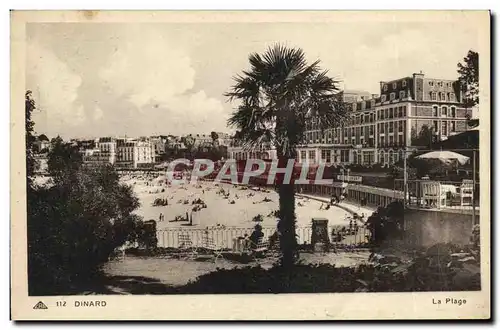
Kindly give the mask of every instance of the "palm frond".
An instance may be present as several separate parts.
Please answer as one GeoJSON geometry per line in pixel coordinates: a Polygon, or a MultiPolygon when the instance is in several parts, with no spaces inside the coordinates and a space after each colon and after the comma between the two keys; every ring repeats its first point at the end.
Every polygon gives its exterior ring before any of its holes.
{"type": "Polygon", "coordinates": [[[308,66],[303,50],[299,48],[288,48],[280,43],[270,47],[262,54],[253,53],[249,55],[250,69],[234,77],[234,84],[226,95],[230,101],[238,100],[241,102],[228,120],[228,125],[235,127],[241,132],[241,140],[249,146],[254,146],[265,141],[274,143],[280,155],[293,156],[306,128],[307,121],[313,116],[317,119],[322,128],[337,127],[342,124],[347,112],[347,108],[337,86],[339,82],[328,76],[328,71],[321,69],[319,59],[308,66]]]}

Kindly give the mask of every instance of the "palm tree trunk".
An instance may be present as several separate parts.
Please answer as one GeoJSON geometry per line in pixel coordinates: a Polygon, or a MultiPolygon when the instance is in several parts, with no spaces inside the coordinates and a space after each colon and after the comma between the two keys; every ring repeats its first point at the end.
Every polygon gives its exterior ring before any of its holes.
{"type": "MultiPolygon", "coordinates": [[[[295,262],[296,249],[297,247],[295,225],[295,188],[293,182],[285,185],[280,179],[278,189],[280,210],[279,219],[280,217],[279,230],[281,235],[280,242],[280,246],[282,254],[282,258],[281,263],[284,268],[291,268],[295,262]]],[[[285,160],[284,164],[286,164],[285,160]]]]}

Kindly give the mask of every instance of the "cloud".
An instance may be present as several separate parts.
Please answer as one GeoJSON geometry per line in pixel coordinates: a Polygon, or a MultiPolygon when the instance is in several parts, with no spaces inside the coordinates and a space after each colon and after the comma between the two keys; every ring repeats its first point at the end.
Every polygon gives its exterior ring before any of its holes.
{"type": "Polygon", "coordinates": [[[96,106],[94,110],[93,118],[96,122],[97,121],[101,120],[103,116],[103,112],[101,108],[97,106],[96,106]]]}
{"type": "Polygon", "coordinates": [[[214,127],[225,129],[225,118],[224,109],[221,101],[215,98],[209,97],[204,90],[193,91],[196,73],[191,63],[190,55],[171,40],[165,38],[153,28],[143,27],[138,30],[128,29],[126,40],[116,47],[115,51],[109,58],[108,64],[100,70],[99,76],[103,83],[107,86],[118,96],[126,99],[134,105],[140,113],[137,115],[138,124],[145,125],[141,130],[146,131],[148,127],[152,130],[156,129],[158,122],[169,123],[171,130],[180,133],[185,127],[192,131],[205,132],[210,130],[214,127]],[[156,119],[153,123],[143,116],[156,119]]]}
{"type": "Polygon", "coordinates": [[[27,64],[26,69],[27,89],[32,90],[40,112],[34,114],[35,121],[37,125],[36,129],[52,134],[59,134],[75,126],[80,125],[86,120],[85,113],[83,107],[75,103],[78,95],[77,91],[82,82],[81,77],[70,70],[69,67],[49,50],[30,40],[27,44],[27,64]]]}

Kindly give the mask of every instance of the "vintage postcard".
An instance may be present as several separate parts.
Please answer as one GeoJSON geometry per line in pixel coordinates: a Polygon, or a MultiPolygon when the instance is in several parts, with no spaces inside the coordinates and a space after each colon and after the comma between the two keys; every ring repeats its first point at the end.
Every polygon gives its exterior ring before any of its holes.
{"type": "Polygon", "coordinates": [[[316,12],[116,11],[11,11],[11,318],[15,320],[356,320],[379,319],[488,319],[490,315],[490,13],[486,11],[320,11],[316,12]]]}

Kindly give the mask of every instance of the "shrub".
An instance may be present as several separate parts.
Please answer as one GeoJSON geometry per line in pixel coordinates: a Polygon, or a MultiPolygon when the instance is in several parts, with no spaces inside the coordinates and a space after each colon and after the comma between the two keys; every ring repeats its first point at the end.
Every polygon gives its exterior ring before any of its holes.
{"type": "Polygon", "coordinates": [[[122,185],[118,182],[118,175],[110,166],[96,169],[71,168],[71,173],[59,171],[52,187],[33,190],[28,195],[28,270],[30,294],[53,294],[64,291],[69,287],[94,275],[101,264],[107,261],[112,251],[126,242],[136,240],[138,236],[136,229],[140,228],[141,219],[131,213],[139,206],[138,199],[134,196],[130,187],[122,185]]]}

